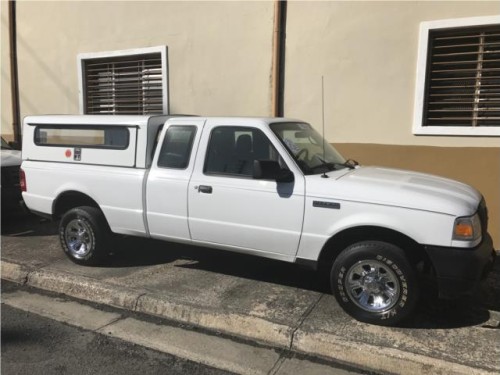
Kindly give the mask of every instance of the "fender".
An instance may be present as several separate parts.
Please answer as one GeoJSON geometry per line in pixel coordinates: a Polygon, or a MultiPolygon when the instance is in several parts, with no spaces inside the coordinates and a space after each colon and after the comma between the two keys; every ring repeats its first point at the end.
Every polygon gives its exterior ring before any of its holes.
{"type": "MultiPolygon", "coordinates": [[[[443,246],[451,246],[452,222],[449,215],[417,210],[412,210],[396,207],[373,205],[370,210],[366,210],[366,203],[356,202],[342,202],[342,212],[335,210],[309,207],[306,211],[306,216],[297,258],[307,259],[318,261],[322,250],[330,239],[343,232],[354,228],[363,227],[381,228],[398,233],[422,245],[439,243],[443,246]],[[422,228],[429,227],[429,223],[434,231],[422,231],[422,228]],[[321,211],[311,213],[312,209],[321,211]]],[[[361,236],[360,241],[365,240],[361,236]]]]}
{"type": "Polygon", "coordinates": [[[65,212],[70,208],[79,206],[84,205],[94,206],[95,207],[100,208],[99,203],[90,195],[88,191],[84,192],[74,189],[65,189],[61,188],[56,197],[52,203],[52,209],[51,213],[53,217],[57,217],[61,215],[65,212]],[[61,202],[67,199],[71,199],[68,205],[61,202]],[[60,205],[63,204],[63,206],[60,205]]]}

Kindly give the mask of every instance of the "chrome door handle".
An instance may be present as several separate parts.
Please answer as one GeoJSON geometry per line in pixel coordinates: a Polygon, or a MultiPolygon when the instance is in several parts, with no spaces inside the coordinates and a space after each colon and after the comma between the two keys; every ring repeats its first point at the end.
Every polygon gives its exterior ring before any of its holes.
{"type": "Polygon", "coordinates": [[[204,185],[200,185],[198,189],[199,192],[202,193],[211,194],[213,190],[211,186],[204,185]]]}

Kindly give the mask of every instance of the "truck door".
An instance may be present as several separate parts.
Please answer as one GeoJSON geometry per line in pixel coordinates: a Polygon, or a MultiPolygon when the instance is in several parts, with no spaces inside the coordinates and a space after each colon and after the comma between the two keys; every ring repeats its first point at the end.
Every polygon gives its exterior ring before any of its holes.
{"type": "Polygon", "coordinates": [[[272,140],[260,129],[250,126],[256,122],[249,122],[247,126],[232,126],[230,120],[218,121],[210,119],[205,126],[195,167],[189,186],[188,194],[189,204],[189,225],[193,241],[198,241],[232,249],[280,259],[293,259],[297,251],[302,228],[304,205],[304,178],[288,156],[283,157],[278,151],[282,147],[277,140],[272,140]],[[275,160],[294,172],[295,181],[291,183],[278,183],[273,180],[261,180],[253,179],[253,160],[275,160]]]}
{"type": "Polygon", "coordinates": [[[156,147],[157,151],[154,157],[147,181],[145,203],[148,226],[151,237],[161,239],[168,239],[184,241],[191,241],[188,226],[187,196],[189,180],[193,171],[194,161],[204,121],[190,118],[169,121],[167,128],[163,130],[163,134],[156,147]]]}

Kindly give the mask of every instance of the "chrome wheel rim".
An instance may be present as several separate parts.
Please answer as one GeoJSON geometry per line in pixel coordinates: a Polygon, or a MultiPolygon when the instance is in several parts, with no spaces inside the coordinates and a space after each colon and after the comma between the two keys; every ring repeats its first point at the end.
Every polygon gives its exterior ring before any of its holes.
{"type": "Polygon", "coordinates": [[[400,295],[400,288],[398,278],[392,269],[386,264],[376,260],[364,260],[356,263],[348,270],[345,281],[345,285],[347,293],[352,301],[358,306],[364,310],[370,312],[382,312],[390,309],[398,302],[400,295]]]}
{"type": "Polygon", "coordinates": [[[94,239],[93,232],[89,224],[82,220],[77,218],[70,221],[67,225],[65,229],[65,241],[67,245],[69,251],[73,257],[77,259],[81,259],[88,255],[94,246],[94,239]]]}

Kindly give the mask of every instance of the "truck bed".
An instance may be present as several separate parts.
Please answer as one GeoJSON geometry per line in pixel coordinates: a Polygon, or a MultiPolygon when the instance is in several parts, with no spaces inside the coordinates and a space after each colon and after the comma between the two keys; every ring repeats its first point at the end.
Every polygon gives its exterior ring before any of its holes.
{"type": "Polygon", "coordinates": [[[83,193],[93,198],[102,210],[113,232],[141,236],[148,236],[145,222],[143,192],[146,169],[90,165],[79,164],[76,168],[75,164],[25,161],[22,168],[26,173],[28,190],[24,194],[24,200],[31,210],[46,214],[53,214],[53,203],[61,193],[71,191],[83,193]],[[37,190],[29,189],[30,185],[37,186],[37,190]]]}

